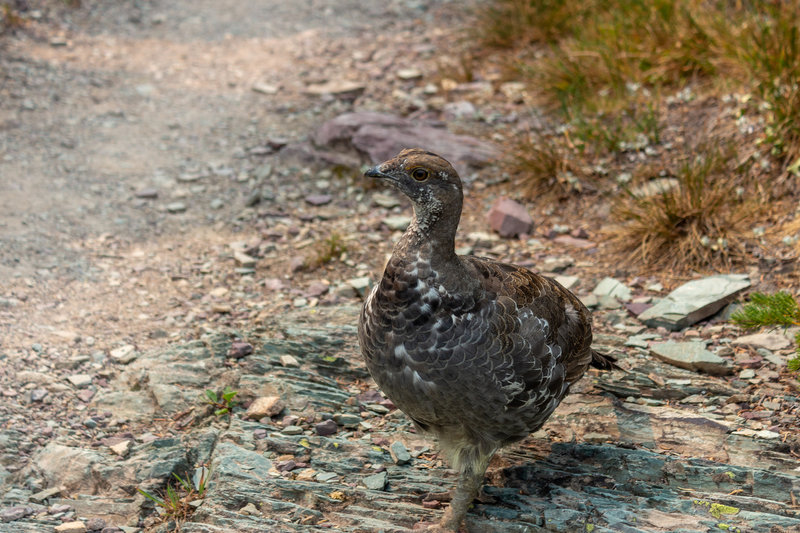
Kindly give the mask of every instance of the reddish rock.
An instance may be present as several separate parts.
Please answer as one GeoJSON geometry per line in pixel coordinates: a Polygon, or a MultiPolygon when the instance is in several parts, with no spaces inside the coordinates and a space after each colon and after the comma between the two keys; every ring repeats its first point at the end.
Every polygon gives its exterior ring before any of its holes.
{"type": "Polygon", "coordinates": [[[374,389],[370,389],[361,393],[357,397],[358,401],[363,404],[380,402],[384,398],[379,391],[374,389]]]}
{"type": "Polygon", "coordinates": [[[268,278],[264,280],[264,287],[269,290],[276,291],[282,290],[286,287],[283,281],[278,278],[268,278]]]}
{"type": "Polygon", "coordinates": [[[313,281],[308,287],[305,292],[305,296],[310,297],[320,297],[327,293],[329,289],[329,284],[321,281],[313,281]]]}
{"type": "Polygon", "coordinates": [[[533,223],[532,219],[524,206],[515,201],[508,198],[500,198],[494,204],[490,210],[488,216],[489,226],[503,237],[512,237],[522,234],[526,234],[530,233],[533,223]]]}
{"type": "Polygon", "coordinates": [[[305,201],[310,204],[316,206],[324,205],[330,203],[332,200],[332,196],[328,194],[312,194],[305,197],[305,201]]]}
{"type": "Polygon", "coordinates": [[[334,420],[330,419],[319,423],[315,424],[315,431],[319,436],[325,436],[334,434],[338,432],[338,426],[334,420]]]}
{"type": "Polygon", "coordinates": [[[736,359],[735,363],[743,368],[748,368],[755,369],[760,368],[763,364],[763,358],[757,355],[753,355],[755,356],[749,358],[743,359],[736,359]]]}
{"type": "Polygon", "coordinates": [[[253,347],[250,343],[239,341],[235,341],[237,342],[233,342],[228,352],[228,356],[236,359],[240,359],[246,356],[251,354],[253,351],[253,347]]]}
{"type": "Polygon", "coordinates": [[[642,313],[646,310],[650,308],[653,304],[649,303],[637,302],[630,302],[628,303],[623,303],[623,305],[627,310],[630,313],[635,316],[637,316],[642,313]]]}
{"type": "Polygon", "coordinates": [[[386,160],[405,148],[423,146],[428,150],[440,154],[452,164],[458,172],[463,173],[471,167],[480,167],[497,158],[501,153],[495,145],[468,135],[456,135],[441,127],[436,127],[423,121],[409,119],[390,114],[364,111],[341,114],[322,124],[312,136],[310,144],[295,146],[297,152],[334,164],[354,166],[386,160]]]}
{"type": "Polygon", "coordinates": [[[300,271],[306,268],[306,260],[304,256],[295,256],[289,259],[289,265],[291,272],[295,273],[300,271]]]}
{"type": "Polygon", "coordinates": [[[554,242],[573,247],[584,249],[592,248],[596,246],[595,242],[582,238],[577,238],[573,236],[569,235],[559,235],[553,238],[554,242]]]}

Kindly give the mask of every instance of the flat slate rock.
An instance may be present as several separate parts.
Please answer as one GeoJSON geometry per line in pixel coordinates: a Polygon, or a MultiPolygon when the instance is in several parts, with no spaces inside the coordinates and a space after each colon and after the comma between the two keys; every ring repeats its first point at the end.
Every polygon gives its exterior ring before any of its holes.
{"type": "Polygon", "coordinates": [[[682,329],[714,314],[732,300],[742,291],[750,286],[750,282],[747,276],[742,274],[729,274],[712,276],[688,282],[678,287],[656,304],[639,315],[638,319],[647,325],[653,327],[661,326],[674,331],[682,329]]]}
{"type": "Polygon", "coordinates": [[[603,296],[609,296],[622,301],[629,301],[631,298],[631,289],[626,286],[620,281],[610,277],[606,277],[598,283],[598,284],[592,292],[595,295],[599,298],[603,296]]]}
{"type": "Polygon", "coordinates": [[[790,339],[784,334],[777,332],[762,332],[739,337],[733,340],[731,344],[738,345],[748,345],[769,350],[779,350],[787,348],[791,345],[790,339]]]}
{"type": "MultiPolygon", "coordinates": [[[[134,407],[152,415],[157,393],[166,383],[191,393],[193,410],[175,421],[184,425],[177,436],[147,439],[137,433],[134,446],[124,458],[105,449],[79,448],[69,441],[52,442],[33,455],[31,465],[0,480],[0,510],[34,505],[31,492],[20,489],[23,483],[44,473],[43,487],[65,487],[70,499],[49,498],[48,505],[68,504],[79,517],[102,518],[111,526],[130,523],[154,511],[145,498],[131,496],[131,487],[158,493],[176,473],[186,476],[196,464],[210,464],[213,471],[206,496],[181,528],[182,533],[214,533],[407,531],[420,521],[436,522],[447,506],[431,506],[425,496],[452,490],[456,477],[436,453],[418,453],[421,445],[435,449],[431,441],[410,432],[411,424],[405,417],[378,404],[380,393],[352,402],[360,393],[351,380],[367,378],[356,349],[354,321],[360,308],[343,306],[334,309],[349,325],[307,325],[289,313],[280,339],[249,332],[211,332],[202,338],[143,353],[92,403],[92,409],[113,410],[129,395],[134,407]],[[225,375],[244,396],[280,395],[289,413],[330,413],[341,426],[335,435],[318,435],[308,423],[294,435],[281,434],[282,423],[276,420],[247,420],[240,406],[223,420],[202,412],[204,390],[225,375]],[[234,338],[248,338],[255,350],[234,369],[225,363],[234,338]],[[130,390],[129,377],[143,373],[151,379],[139,381],[141,390],[130,390]],[[286,354],[297,358],[300,367],[284,367],[279,359],[286,354]],[[379,407],[391,414],[361,417],[360,412],[379,407]],[[374,428],[352,432],[347,426],[357,426],[368,421],[374,428]],[[306,466],[283,471],[292,462],[306,466]]],[[[476,501],[467,518],[469,530],[502,533],[554,531],[707,533],[726,523],[729,531],[800,531],[800,512],[792,503],[800,497],[800,480],[795,459],[774,432],[738,430],[735,424],[703,416],[676,403],[652,405],[633,403],[625,398],[676,400],[693,393],[728,397],[738,391],[720,381],[648,358],[627,373],[606,373],[596,379],[600,388],[618,396],[598,394],[589,380],[581,380],[541,431],[515,446],[503,449],[484,489],[490,503],[476,501]]],[[[0,533],[50,532],[60,522],[43,512],[0,524],[0,533]]],[[[18,434],[0,431],[0,442],[16,450],[18,434]]],[[[626,337],[613,341],[600,335],[597,340],[620,346],[626,337]]],[[[164,416],[184,412],[178,401],[164,416]]]]}
{"type": "Polygon", "coordinates": [[[428,150],[440,154],[453,164],[459,173],[465,173],[470,166],[479,167],[484,166],[501,154],[495,145],[471,136],[453,134],[443,127],[439,127],[417,120],[412,120],[386,113],[359,111],[340,115],[322,124],[312,135],[310,145],[296,145],[292,151],[329,163],[353,167],[388,160],[404,148],[424,146],[428,150]]]}
{"type": "Polygon", "coordinates": [[[685,369],[705,372],[714,375],[726,375],[731,373],[732,369],[729,362],[716,354],[706,349],[704,343],[698,342],[681,342],[669,341],[662,343],[654,343],[650,348],[652,353],[665,362],[685,369]]]}

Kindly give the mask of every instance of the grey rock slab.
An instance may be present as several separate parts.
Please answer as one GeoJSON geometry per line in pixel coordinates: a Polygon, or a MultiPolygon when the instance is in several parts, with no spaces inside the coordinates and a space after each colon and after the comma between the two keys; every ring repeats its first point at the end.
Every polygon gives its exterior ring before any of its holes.
{"type": "Polygon", "coordinates": [[[386,471],[384,471],[379,473],[368,476],[362,479],[364,486],[371,490],[384,490],[386,483],[387,483],[388,475],[386,471]]]}
{"type": "Polygon", "coordinates": [[[580,282],[580,278],[576,276],[564,275],[559,275],[552,278],[557,282],[566,288],[572,290],[577,287],[580,282]]]}
{"type": "Polygon", "coordinates": [[[600,302],[598,297],[593,294],[589,294],[578,297],[586,308],[593,308],[598,306],[600,302]]]}
{"type": "Polygon", "coordinates": [[[98,464],[102,464],[106,460],[106,456],[92,450],[76,447],[66,446],[54,442],[50,442],[33,456],[32,461],[38,470],[43,473],[44,477],[50,485],[57,485],[65,488],[67,492],[84,492],[91,493],[97,491],[100,483],[105,483],[105,480],[93,479],[92,474],[98,464]]]}
{"type": "Polygon", "coordinates": [[[664,327],[670,330],[676,331],[695,323],[714,314],[732,300],[742,291],[750,286],[750,282],[747,276],[742,274],[729,274],[712,276],[688,282],[678,287],[656,304],[639,315],[638,319],[651,327],[664,327]]]}
{"type": "Polygon", "coordinates": [[[109,354],[112,360],[118,363],[126,365],[130,363],[135,360],[139,356],[136,352],[135,346],[131,345],[126,345],[110,350],[109,354]]]}
{"type": "Polygon", "coordinates": [[[768,350],[778,350],[787,348],[791,345],[791,341],[785,335],[778,333],[761,332],[753,334],[741,336],[733,340],[731,344],[738,345],[748,345],[756,347],[764,348],[768,350]]]}
{"type": "Polygon", "coordinates": [[[626,286],[620,281],[610,277],[606,277],[598,283],[591,293],[599,297],[609,296],[622,301],[629,301],[631,298],[631,289],[626,286]]]}
{"type": "Polygon", "coordinates": [[[447,119],[460,119],[476,117],[478,113],[476,107],[470,101],[461,101],[449,102],[443,105],[442,111],[447,119]]]}
{"type": "MultiPolygon", "coordinates": [[[[523,447],[510,447],[500,451],[505,467],[496,471],[485,488],[493,503],[476,503],[467,516],[468,530],[504,533],[531,531],[585,531],[590,522],[594,533],[652,531],[704,532],[723,522],[742,531],[769,531],[773,525],[791,531],[800,529],[800,517],[792,506],[791,494],[799,495],[800,483],[793,457],[778,451],[779,434],[766,430],[731,435],[736,426],[684,409],[623,401],[628,396],[678,399],[697,393],[709,398],[733,394],[725,381],[669,366],[652,358],[639,361],[630,373],[604,373],[596,379],[601,388],[624,396],[620,403],[601,395],[574,392],[547,423],[552,430],[564,426],[591,431],[580,438],[664,445],[675,453],[718,457],[719,462],[664,455],[633,447],[553,441],[532,436],[523,447]],[[737,509],[719,519],[710,512],[714,503],[737,509]],[[765,469],[751,467],[754,456],[765,469]],[[616,381],[607,389],[603,380],[616,381]]],[[[374,417],[368,419],[393,442],[388,451],[374,446],[371,437],[340,433],[322,438],[298,427],[302,435],[281,435],[276,426],[243,420],[238,412],[223,424],[217,419],[184,428],[177,436],[134,446],[127,458],[114,457],[106,448],[87,452],[97,459],[87,468],[82,452],[68,461],[51,461],[45,470],[54,471],[42,486],[58,486],[73,473],[104,482],[82,481],[69,494],[118,492],[132,512],[118,513],[138,520],[141,502],[117,487],[156,489],[177,473],[183,475],[210,459],[214,472],[208,494],[180,530],[188,533],[289,531],[311,533],[329,524],[341,532],[408,530],[421,520],[437,522],[446,507],[425,508],[419,495],[452,490],[456,476],[439,461],[418,454],[413,466],[399,466],[405,442],[412,442],[416,454],[421,435],[410,434],[405,417],[374,417]],[[270,459],[287,453],[314,475],[308,481],[285,477],[270,459]],[[373,474],[365,465],[386,465],[387,471],[373,474]],[[264,431],[260,439],[253,438],[256,429],[264,431]]],[[[259,396],[280,395],[293,412],[330,413],[339,425],[359,424],[361,417],[347,411],[355,392],[326,373],[361,377],[355,342],[355,327],[303,324],[289,318],[283,333],[289,340],[268,338],[241,331],[235,337],[251,339],[255,352],[235,368],[238,389],[259,396]],[[280,366],[279,357],[290,354],[303,363],[301,368],[280,366]],[[346,358],[347,365],[316,368],[327,358],[346,358]]],[[[149,381],[133,379],[143,374],[163,384],[178,382],[201,403],[204,380],[190,378],[202,369],[215,383],[233,336],[223,333],[140,357],[113,381],[116,408],[105,407],[109,394],[101,390],[89,408],[102,412],[125,408],[124,397],[151,396],[149,381]],[[153,377],[170,371],[170,365],[186,375],[178,379],[153,377]]],[[[0,533],[51,531],[58,522],[26,529],[29,518],[0,525],[0,533]]],[[[96,517],[89,505],[107,510],[101,500],[62,500],[75,505],[75,517],[96,517]]],[[[20,449],[22,434],[0,429],[0,448],[20,449]]],[[[368,410],[377,411],[380,395],[363,396],[368,410]]],[[[339,308],[336,313],[357,317],[357,306],[339,308]]],[[[35,456],[35,471],[44,470],[40,456],[35,456]]],[[[628,337],[620,336],[608,344],[622,345],[628,337]]]]}
{"type": "Polygon", "coordinates": [[[544,259],[539,266],[543,272],[558,273],[562,272],[574,264],[574,259],[568,256],[549,256],[544,259]]]}
{"type": "Polygon", "coordinates": [[[706,349],[705,344],[701,342],[682,342],[668,341],[663,343],[656,343],[650,346],[651,352],[660,359],[668,363],[685,369],[705,372],[714,375],[726,375],[732,372],[731,364],[725,359],[706,349]]]}
{"type": "Polygon", "coordinates": [[[316,480],[322,482],[328,482],[333,480],[339,477],[337,473],[333,472],[318,472],[315,477],[316,480]]]}
{"type": "Polygon", "coordinates": [[[32,501],[38,503],[44,502],[49,499],[60,495],[63,490],[59,487],[51,487],[33,494],[30,499],[32,501]]]}
{"type": "Polygon", "coordinates": [[[88,374],[75,374],[67,377],[70,383],[77,388],[85,388],[92,384],[92,376],[88,374]]]}
{"type": "Polygon", "coordinates": [[[49,393],[48,389],[38,388],[31,390],[31,402],[39,402],[43,400],[49,393]]]}
{"type": "Polygon", "coordinates": [[[233,253],[234,260],[242,267],[249,268],[255,267],[257,263],[257,259],[244,252],[236,249],[233,253]]]}
{"type": "Polygon", "coordinates": [[[222,479],[217,481],[221,483],[227,478],[244,478],[256,480],[263,480],[269,478],[269,472],[272,467],[272,462],[261,453],[246,449],[229,442],[221,442],[215,447],[212,458],[212,471],[222,479]]]}
{"type": "Polygon", "coordinates": [[[389,216],[382,219],[381,222],[387,226],[390,229],[397,231],[404,231],[409,225],[413,217],[401,215],[396,216],[389,216]]]}
{"type": "Polygon", "coordinates": [[[361,277],[353,278],[346,281],[347,284],[359,294],[363,297],[367,294],[372,285],[371,277],[367,276],[363,276],[361,277]]]}
{"type": "Polygon", "coordinates": [[[649,347],[650,343],[649,342],[652,338],[657,336],[646,334],[640,335],[634,335],[628,338],[624,344],[625,346],[643,348],[645,349],[649,347]]]}
{"type": "Polygon", "coordinates": [[[95,409],[101,412],[108,411],[112,412],[115,419],[123,419],[129,421],[151,421],[155,412],[155,406],[149,394],[144,391],[116,390],[109,391],[102,390],[94,397],[90,406],[95,409]]]}
{"type": "Polygon", "coordinates": [[[174,214],[182,213],[186,211],[187,207],[185,203],[180,201],[170,203],[165,206],[167,211],[174,214]]]}
{"type": "Polygon", "coordinates": [[[202,392],[177,385],[158,383],[150,383],[149,390],[161,411],[171,414],[176,413],[185,409],[196,402],[202,392]]]}
{"type": "Polygon", "coordinates": [[[396,441],[391,444],[390,449],[390,453],[393,460],[397,465],[403,465],[409,463],[411,460],[411,456],[406,447],[401,441],[396,441]]]}

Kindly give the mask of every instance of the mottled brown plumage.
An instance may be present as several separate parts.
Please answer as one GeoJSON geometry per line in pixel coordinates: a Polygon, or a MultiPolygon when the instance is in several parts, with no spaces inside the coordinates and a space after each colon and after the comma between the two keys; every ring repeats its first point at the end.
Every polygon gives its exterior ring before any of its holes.
{"type": "Polygon", "coordinates": [[[462,206],[462,184],[454,168],[443,158],[420,149],[405,150],[396,157],[366,172],[367,176],[386,180],[413,200],[414,219],[395,248],[381,280],[366,299],[359,321],[359,342],[369,370],[378,385],[419,427],[436,435],[460,477],[451,504],[438,529],[455,532],[464,519],[468,506],[479,490],[489,460],[500,446],[522,439],[541,426],[590,364],[607,367],[614,364],[591,349],[591,319],[588,311],[575,296],[558,283],[523,268],[485,258],[456,255],[454,243],[462,206]]]}

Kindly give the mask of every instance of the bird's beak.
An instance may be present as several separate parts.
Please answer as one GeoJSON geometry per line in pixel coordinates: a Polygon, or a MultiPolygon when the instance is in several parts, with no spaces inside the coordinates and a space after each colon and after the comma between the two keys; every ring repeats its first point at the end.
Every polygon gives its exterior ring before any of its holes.
{"type": "Polygon", "coordinates": [[[391,179],[390,175],[386,174],[379,169],[378,165],[367,170],[364,174],[366,177],[375,178],[380,178],[391,179]]]}

